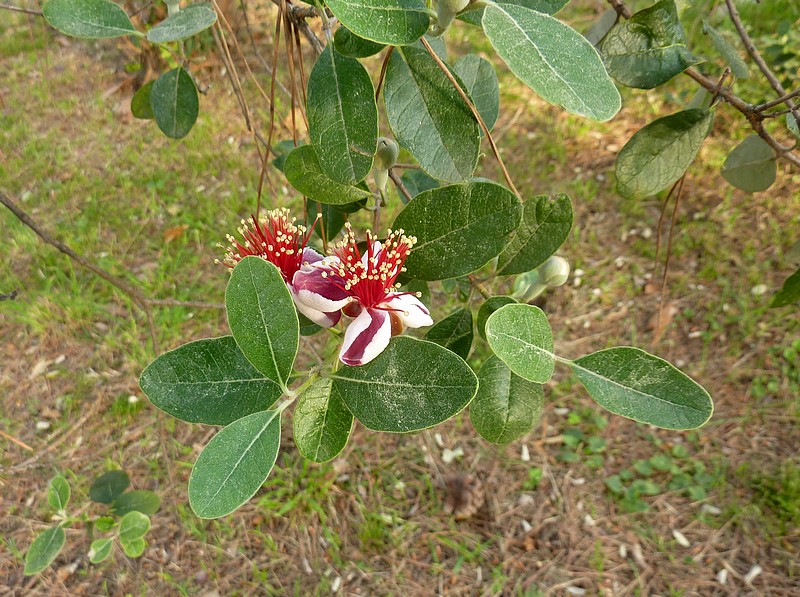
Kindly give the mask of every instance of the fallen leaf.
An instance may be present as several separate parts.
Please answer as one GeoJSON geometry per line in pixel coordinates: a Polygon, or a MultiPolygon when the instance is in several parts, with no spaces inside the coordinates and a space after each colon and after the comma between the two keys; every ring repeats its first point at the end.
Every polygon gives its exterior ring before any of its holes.
{"type": "Polygon", "coordinates": [[[183,224],[178,226],[172,227],[165,231],[164,236],[164,240],[167,244],[181,237],[186,230],[188,229],[188,225],[183,224]]]}

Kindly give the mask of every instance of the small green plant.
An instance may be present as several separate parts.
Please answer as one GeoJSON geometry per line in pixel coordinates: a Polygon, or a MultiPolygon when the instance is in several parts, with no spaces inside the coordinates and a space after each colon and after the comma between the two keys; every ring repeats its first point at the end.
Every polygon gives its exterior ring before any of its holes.
{"type": "Polygon", "coordinates": [[[781,524],[781,531],[785,533],[786,527],[800,527],[800,464],[796,461],[786,461],[777,470],[769,473],[753,472],[749,480],[749,484],[758,497],[758,501],[767,507],[772,512],[781,524]]]}
{"type": "Polygon", "coordinates": [[[137,558],[142,555],[147,544],[145,537],[150,528],[150,516],[160,509],[160,497],[149,490],[138,490],[126,491],[131,482],[127,473],[121,470],[112,470],[96,478],[89,490],[89,497],[92,502],[107,506],[107,512],[94,516],[84,511],[71,517],[67,509],[71,495],[71,488],[66,478],[60,475],[55,476],[49,484],[47,498],[49,506],[56,511],[52,518],[56,524],[42,532],[35,538],[25,556],[24,575],[33,575],[42,571],[50,565],[62,550],[66,541],[65,528],[81,522],[86,529],[88,540],[91,546],[88,556],[91,563],[99,563],[110,557],[116,538],[127,557],[137,558]]]}

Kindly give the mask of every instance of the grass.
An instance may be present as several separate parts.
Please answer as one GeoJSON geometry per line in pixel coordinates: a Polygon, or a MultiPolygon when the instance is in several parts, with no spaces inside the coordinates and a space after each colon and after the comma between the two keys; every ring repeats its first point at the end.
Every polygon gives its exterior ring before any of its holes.
{"type": "MultiPolygon", "coordinates": [[[[217,521],[199,521],[187,507],[186,484],[191,465],[212,430],[157,416],[137,389],[136,376],[153,356],[141,314],[123,295],[46,245],[4,210],[0,292],[19,288],[20,298],[0,303],[1,429],[33,445],[42,468],[0,471],[10,492],[2,504],[0,576],[21,583],[18,561],[42,519],[46,482],[56,470],[71,469],[75,487],[112,464],[130,471],[137,487],[157,489],[165,505],[153,519],[152,550],[141,560],[79,569],[65,584],[75,590],[129,594],[200,594],[213,588],[224,594],[323,594],[338,583],[363,594],[429,593],[539,595],[552,586],[573,583],[593,594],[690,594],[698,578],[712,578],[734,546],[738,555],[728,563],[743,575],[756,560],[765,568],[755,590],[797,586],[800,574],[791,554],[798,541],[797,417],[800,412],[800,322],[786,310],[767,310],[770,294],[751,293],[760,283],[777,290],[788,271],[784,256],[800,223],[799,176],[784,171],[775,190],[752,199],[721,184],[717,171],[742,126],[721,108],[715,133],[692,171],[675,230],[667,291],[680,308],[653,352],[678,363],[712,390],[718,411],[708,428],[692,435],[650,430],[600,412],[562,370],[547,388],[549,403],[540,427],[519,443],[502,449],[479,441],[463,415],[438,429],[447,447],[462,446],[466,457],[448,467],[415,436],[376,435],[357,429],[344,456],[327,465],[308,464],[285,437],[280,464],[256,498],[236,515],[217,521]],[[472,471],[483,480],[490,502],[474,519],[457,524],[444,514],[440,472],[472,471]],[[678,527],[707,557],[690,565],[670,532],[678,527]],[[634,541],[658,575],[631,558],[634,541]],[[36,420],[53,423],[47,434],[33,431],[36,420]],[[44,373],[28,379],[40,360],[47,361],[44,373]],[[720,507],[722,515],[702,513],[702,504],[720,507]],[[529,460],[521,458],[521,443],[531,448],[529,460]],[[587,512],[598,526],[586,526],[587,512]]],[[[167,141],[150,124],[126,120],[115,111],[123,94],[102,95],[119,79],[108,66],[119,58],[110,45],[99,46],[100,60],[88,60],[83,41],[58,52],[36,26],[14,17],[0,24],[0,87],[5,107],[0,123],[0,186],[49,230],[82,253],[156,297],[220,302],[227,273],[213,263],[219,243],[253,207],[258,174],[255,153],[223,78],[201,70],[202,82],[211,83],[197,126],[184,141],[167,141]]],[[[584,272],[581,286],[569,285],[542,297],[563,354],[572,358],[612,344],[649,345],[653,334],[647,323],[658,307],[658,296],[643,289],[647,281],[660,286],[653,234],[661,200],[624,202],[613,191],[612,157],[637,127],[677,106],[690,90],[682,81],[670,96],[629,93],[620,120],[596,126],[542,105],[501,67],[504,115],[496,130],[510,171],[525,194],[567,192],[577,208],[575,230],[561,252],[584,272]]],[[[224,316],[216,310],[157,309],[157,331],[162,348],[225,332],[224,316]]],[[[475,312],[481,301],[461,284],[432,285],[434,313],[438,319],[467,298],[475,312]]],[[[786,16],[772,3],[759,4],[764,32],[786,16]]],[[[24,461],[29,455],[9,444],[0,459],[3,468],[24,461]]],[[[42,593],[60,586],[54,571],[34,581],[42,593]]],[[[461,28],[458,33],[486,52],[474,29],[461,28]]],[[[499,180],[497,166],[487,157],[481,172],[499,180]]],[[[271,195],[277,204],[292,197],[280,187],[271,195]]],[[[67,565],[81,553],[77,547],[55,566],[67,565]]],[[[485,343],[476,340],[475,354],[486,354],[485,343]]]]}

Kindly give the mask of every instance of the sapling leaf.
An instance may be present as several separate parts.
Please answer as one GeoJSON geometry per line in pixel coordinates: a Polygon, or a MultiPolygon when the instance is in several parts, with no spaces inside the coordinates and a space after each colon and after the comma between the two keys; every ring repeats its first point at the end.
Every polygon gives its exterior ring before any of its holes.
{"type": "Polygon", "coordinates": [[[66,534],[61,526],[55,526],[44,531],[36,537],[26,553],[25,560],[24,575],[28,576],[36,574],[48,567],[58,555],[63,547],[66,539],[66,534]]]}
{"type": "Polygon", "coordinates": [[[159,510],[161,503],[159,496],[153,492],[148,490],[135,490],[124,493],[114,500],[112,507],[114,513],[119,516],[123,516],[131,512],[136,511],[146,515],[150,515],[154,514],[159,510]]]}
{"type": "Polygon", "coordinates": [[[103,474],[95,479],[89,491],[89,495],[91,500],[98,503],[110,504],[120,495],[126,490],[130,483],[130,480],[126,472],[122,470],[113,470],[103,474]]]}
{"type": "Polygon", "coordinates": [[[50,506],[58,511],[64,510],[69,502],[70,496],[70,487],[66,479],[60,475],[56,475],[50,482],[48,489],[47,499],[50,506]]]}
{"type": "Polygon", "coordinates": [[[91,545],[88,555],[90,562],[96,564],[102,562],[110,556],[113,546],[113,537],[111,538],[102,538],[94,540],[91,545]]]}

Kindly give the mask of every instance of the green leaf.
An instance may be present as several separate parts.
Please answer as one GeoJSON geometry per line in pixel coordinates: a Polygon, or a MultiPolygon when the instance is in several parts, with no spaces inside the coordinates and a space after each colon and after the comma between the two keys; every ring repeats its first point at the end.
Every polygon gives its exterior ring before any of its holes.
{"type": "Polygon", "coordinates": [[[515,234],[498,258],[497,275],[521,274],[539,266],[555,253],[568,237],[573,221],[573,211],[571,201],[567,195],[559,194],[553,200],[544,195],[532,197],[524,203],[522,220],[515,234]]]}
{"type": "Polygon", "coordinates": [[[59,525],[48,529],[39,534],[35,539],[26,553],[25,560],[24,575],[28,576],[36,574],[48,567],[58,555],[64,545],[66,538],[65,532],[59,525]]]}
{"type": "Polygon", "coordinates": [[[62,475],[57,475],[50,481],[47,498],[49,505],[55,510],[60,511],[65,509],[70,499],[70,487],[68,482],[62,475]]]}
{"type": "Polygon", "coordinates": [[[800,125],[798,125],[798,121],[791,112],[786,115],[786,121],[787,127],[792,134],[799,143],[800,141],[800,125]]]}
{"type": "Polygon", "coordinates": [[[541,384],[533,383],[516,375],[496,356],[491,356],[483,365],[478,373],[479,385],[478,391],[470,406],[470,419],[477,432],[490,443],[507,444],[523,436],[530,431],[539,420],[543,410],[544,396],[541,384]]]}
{"type": "Polygon", "coordinates": [[[48,0],[41,6],[44,17],[51,26],[69,36],[96,39],[117,37],[138,33],[123,9],[115,3],[108,0],[48,0]]]}
{"type": "Polygon", "coordinates": [[[179,139],[187,135],[196,121],[199,111],[199,102],[197,89],[191,76],[184,68],[180,67],[163,74],[156,80],[150,93],[151,106],[157,124],[166,136],[175,139],[179,139]]]}
{"type": "Polygon", "coordinates": [[[747,192],[753,193],[766,190],[774,183],[777,173],[777,160],[774,150],[758,135],[753,134],[745,138],[727,157],[723,165],[722,172],[723,177],[732,185],[747,192]]]}
{"type": "MultiPolygon", "coordinates": [[[[439,181],[431,177],[421,169],[408,169],[402,174],[401,179],[412,198],[424,191],[438,188],[440,185],[439,181]]],[[[400,193],[400,197],[404,204],[409,203],[404,196],[400,193]]]]}
{"type": "Polygon", "coordinates": [[[360,182],[370,172],[377,144],[378,118],[373,85],[368,73],[358,60],[339,54],[330,43],[317,59],[308,81],[307,112],[310,138],[323,173],[336,182],[351,185],[360,182]]]}
{"type": "Polygon", "coordinates": [[[244,355],[231,335],[219,338],[205,339],[189,343],[161,355],[144,370],[139,381],[140,387],[154,405],[163,411],[183,421],[213,425],[226,425],[244,416],[270,408],[282,393],[281,387],[256,369],[244,355]]]}
{"type": "Polygon", "coordinates": [[[615,414],[662,428],[679,430],[699,428],[708,421],[713,412],[713,404],[709,395],[701,386],[666,361],[633,347],[617,347],[597,352],[577,359],[569,364],[592,398],[604,408],[615,414]]]}
{"type": "Polygon", "coordinates": [[[253,496],[265,481],[274,465],[280,445],[280,413],[277,409],[252,414],[232,423],[220,431],[201,452],[191,472],[188,489],[190,506],[198,517],[208,519],[222,517],[236,510],[253,496]]]}
{"type": "Polygon", "coordinates": [[[460,356],[462,359],[466,360],[470,352],[473,340],[473,320],[471,311],[467,308],[460,308],[435,324],[425,335],[425,339],[444,347],[460,356]]]}
{"type": "Polygon", "coordinates": [[[619,17],[616,11],[612,7],[603,12],[592,25],[585,35],[586,39],[595,47],[601,42],[616,23],[619,17]]]}
{"type": "Polygon", "coordinates": [[[178,13],[174,14],[152,28],[147,33],[147,39],[153,43],[164,43],[185,40],[213,26],[217,19],[216,13],[212,4],[205,2],[188,4],[178,13]]]}
{"type": "Polygon", "coordinates": [[[89,491],[89,495],[91,500],[98,503],[110,504],[120,495],[126,490],[130,483],[130,480],[126,472],[122,470],[113,470],[103,474],[95,479],[89,491]]]}
{"type": "Polygon", "coordinates": [[[116,522],[114,518],[110,516],[100,516],[95,521],[95,526],[98,531],[103,532],[107,532],[116,526],[116,522]]]}
{"type": "Polygon", "coordinates": [[[508,304],[490,315],[486,323],[486,336],[492,350],[515,374],[530,381],[542,384],[547,382],[553,374],[554,368],[553,339],[551,328],[544,312],[536,306],[524,304],[508,304]]]}
{"type": "Polygon", "coordinates": [[[371,193],[360,186],[353,186],[337,183],[324,174],[314,149],[310,144],[293,149],[284,162],[284,172],[289,183],[298,191],[308,198],[322,203],[339,205],[348,204],[369,198],[371,193]]]}
{"type": "Polygon", "coordinates": [[[334,34],[334,46],[337,51],[342,54],[354,58],[364,58],[372,56],[384,49],[385,45],[368,40],[356,35],[344,26],[340,26],[334,34]]]}
{"type": "Polygon", "coordinates": [[[412,43],[426,32],[430,23],[430,18],[423,0],[328,0],[326,3],[335,16],[351,31],[363,38],[379,43],[398,46],[412,43]]]}
{"type": "Polygon", "coordinates": [[[297,314],[290,294],[279,270],[272,263],[255,256],[247,256],[234,267],[227,287],[225,299],[229,326],[238,346],[253,366],[268,378],[285,388],[297,353],[299,342],[299,324],[297,314]]]}
{"type": "Polygon", "coordinates": [[[113,502],[112,507],[115,514],[119,516],[123,516],[134,511],[147,515],[155,514],[159,510],[161,503],[159,496],[153,492],[148,490],[135,490],[124,493],[113,502]]]}
{"type": "Polygon", "coordinates": [[[457,277],[476,271],[501,252],[518,226],[522,215],[522,206],[518,198],[503,186],[481,179],[475,179],[463,184],[446,186],[420,193],[407,205],[394,221],[392,229],[405,229],[407,234],[417,237],[417,242],[406,262],[409,277],[431,281],[457,277]]]}
{"type": "Polygon", "coordinates": [[[101,538],[95,540],[92,542],[88,556],[91,563],[97,564],[103,561],[109,557],[111,553],[113,545],[113,538],[101,538]]]}
{"type": "MultiPolygon", "coordinates": [[[[554,15],[566,5],[569,0],[501,0],[494,3],[501,5],[512,5],[519,6],[550,15],[554,15]]],[[[470,10],[459,15],[459,19],[476,26],[480,27],[484,9],[481,8],[476,10],[470,10]]]]}
{"type": "Polygon", "coordinates": [[[453,70],[464,84],[464,89],[472,100],[478,112],[490,131],[493,127],[499,115],[499,85],[496,73],[491,63],[477,55],[469,54],[458,60],[453,66],[453,70]]]}
{"type": "Polygon", "coordinates": [[[457,355],[434,343],[405,336],[400,336],[392,339],[384,352],[368,364],[356,367],[344,366],[332,375],[334,391],[338,392],[353,415],[369,430],[392,432],[412,432],[432,427],[454,416],[466,407],[477,390],[477,378],[467,364],[457,355]]]}
{"type": "Polygon", "coordinates": [[[136,119],[148,120],[156,118],[152,110],[151,99],[151,93],[155,81],[151,81],[140,87],[134,95],[131,101],[131,113],[136,119]]]}
{"type": "Polygon", "coordinates": [[[145,538],[139,538],[126,541],[120,540],[121,548],[122,546],[124,552],[128,557],[137,558],[142,555],[147,544],[145,538]]]}
{"type": "Polygon", "coordinates": [[[710,25],[708,21],[703,19],[703,30],[710,38],[715,48],[723,58],[728,66],[730,66],[732,73],[739,79],[749,79],[749,72],[747,64],[741,57],[738,51],[720,32],[710,25]]]}
{"type": "Polygon", "coordinates": [[[493,296],[485,301],[479,308],[477,319],[477,327],[479,335],[486,340],[486,334],[485,329],[488,318],[496,311],[505,305],[517,303],[515,299],[509,296],[493,296]]]}
{"type": "Polygon", "coordinates": [[[151,524],[148,516],[138,511],[131,511],[124,515],[120,521],[118,535],[121,542],[130,542],[143,537],[149,531],[151,524]]]}
{"type": "Polygon", "coordinates": [[[395,49],[389,61],[383,92],[387,118],[398,143],[407,149],[418,161],[421,167],[434,178],[449,182],[460,182],[470,177],[477,166],[480,144],[480,131],[478,123],[456,89],[426,50],[411,46],[395,49]]]}
{"type": "Polygon", "coordinates": [[[630,87],[650,89],[662,84],[688,68],[701,62],[686,48],[686,37],[678,15],[674,0],[662,0],[652,6],[636,13],[629,20],[618,23],[606,36],[601,46],[601,50],[609,73],[619,82],[630,87]]]}
{"type": "Polygon", "coordinates": [[[332,379],[320,379],[303,392],[294,413],[294,440],[299,450],[304,457],[315,462],[326,462],[336,457],[346,447],[353,425],[353,416],[338,393],[332,390],[332,379]]]}
{"type": "Polygon", "coordinates": [[[617,188],[620,194],[627,198],[642,198],[653,195],[668,187],[680,179],[694,160],[703,142],[711,130],[714,112],[702,109],[688,109],[656,120],[637,131],[620,152],[616,161],[617,188]]]}
{"type": "Polygon", "coordinates": [[[800,301],[800,268],[797,271],[787,278],[779,292],[775,294],[770,304],[770,308],[777,308],[789,305],[800,301]]]}
{"type": "Polygon", "coordinates": [[[485,10],[482,21],[483,28],[492,45],[516,76],[546,101],[562,106],[569,112],[587,117],[593,120],[606,121],[619,111],[621,104],[620,95],[607,73],[597,50],[578,32],[548,15],[517,6],[490,4],[485,10]]]}

